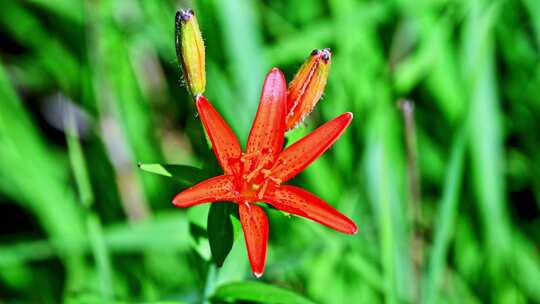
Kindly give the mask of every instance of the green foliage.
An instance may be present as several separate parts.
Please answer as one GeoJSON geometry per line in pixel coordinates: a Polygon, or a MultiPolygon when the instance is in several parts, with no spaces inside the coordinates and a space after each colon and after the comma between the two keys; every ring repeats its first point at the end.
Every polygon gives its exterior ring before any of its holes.
{"type": "Polygon", "coordinates": [[[3,2],[0,11],[0,231],[0,299],[5,302],[56,303],[116,302],[121,303],[205,303],[240,302],[282,303],[517,303],[540,302],[540,139],[538,124],[540,120],[540,5],[537,0],[511,1],[466,0],[434,1],[279,0],[275,1],[122,1],[31,0],[3,2]],[[332,65],[325,95],[304,126],[288,134],[288,145],[345,110],[355,113],[351,126],[330,151],[292,181],[320,196],[359,224],[358,235],[346,236],[299,217],[285,217],[269,207],[270,235],[267,270],[259,282],[250,274],[243,236],[232,203],[196,206],[184,211],[170,204],[177,192],[220,171],[181,77],[174,49],[174,18],[177,8],[194,2],[207,50],[207,96],[244,143],[256,110],[264,74],[272,65],[283,69],[288,81],[313,48],[332,47],[332,65]],[[406,145],[404,119],[397,102],[403,98],[413,101],[417,146],[411,152],[406,145]],[[407,169],[411,155],[416,157],[422,196],[414,199],[407,169]],[[422,212],[412,212],[416,202],[422,212]]]}
{"type": "Polygon", "coordinates": [[[211,299],[225,301],[229,302],[238,300],[255,302],[259,303],[280,304],[308,304],[313,303],[305,298],[285,289],[258,282],[233,282],[221,286],[217,289],[211,299]]]}
{"type": "Polygon", "coordinates": [[[218,267],[222,266],[233,245],[234,237],[234,233],[233,224],[231,219],[233,207],[234,207],[231,203],[223,202],[217,202],[212,204],[209,211],[207,225],[208,238],[212,255],[218,267]]]}
{"type": "Polygon", "coordinates": [[[139,163],[138,166],[141,170],[160,175],[172,178],[178,181],[187,185],[192,185],[205,179],[209,177],[204,171],[195,167],[183,165],[152,164],[145,164],[139,163]]]}

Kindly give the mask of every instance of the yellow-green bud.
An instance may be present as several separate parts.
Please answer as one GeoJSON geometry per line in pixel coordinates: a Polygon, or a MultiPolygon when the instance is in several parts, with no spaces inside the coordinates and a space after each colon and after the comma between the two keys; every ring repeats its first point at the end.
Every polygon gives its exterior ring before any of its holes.
{"type": "Polygon", "coordinates": [[[205,51],[204,44],[197,20],[192,9],[177,11],[176,15],[175,26],[176,50],[178,60],[183,72],[185,82],[191,94],[195,97],[204,93],[206,84],[205,65],[205,51]]]}

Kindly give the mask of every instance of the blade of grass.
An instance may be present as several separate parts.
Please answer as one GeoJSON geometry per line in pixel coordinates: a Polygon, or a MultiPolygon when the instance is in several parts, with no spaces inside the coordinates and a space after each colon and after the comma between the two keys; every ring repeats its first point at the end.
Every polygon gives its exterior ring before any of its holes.
{"type": "Polygon", "coordinates": [[[451,153],[447,171],[447,175],[444,183],[443,192],[437,216],[433,246],[430,252],[428,264],[423,284],[423,289],[422,303],[432,303],[438,298],[438,292],[439,286],[442,280],[446,260],[456,218],[463,174],[463,166],[465,154],[466,140],[466,131],[462,131],[456,135],[452,145],[451,153]]]}
{"type": "Polygon", "coordinates": [[[103,238],[101,222],[96,212],[92,210],[92,206],[94,198],[89,179],[83,152],[78,137],[78,133],[72,113],[67,113],[66,129],[66,133],[69,157],[77,185],[80,200],[83,207],[86,219],[86,227],[88,232],[89,242],[96,266],[99,277],[101,295],[105,301],[111,298],[113,294],[113,283],[111,265],[108,251],[103,238]]]}
{"type": "MultiPolygon", "coordinates": [[[[70,187],[64,163],[64,154],[60,157],[51,151],[41,137],[36,127],[27,114],[20,100],[11,86],[2,64],[0,64],[0,114],[0,139],[2,143],[0,151],[0,167],[7,169],[0,171],[0,179],[6,180],[0,186],[7,186],[0,191],[11,196],[13,200],[28,210],[34,215],[49,237],[67,242],[85,238],[84,225],[78,209],[75,195],[70,187]]],[[[65,251],[61,246],[57,246],[57,253],[67,269],[67,289],[75,289],[82,288],[86,281],[85,277],[87,272],[86,264],[80,251],[65,251]]]]}
{"type": "Polygon", "coordinates": [[[524,0],[523,3],[525,6],[532,20],[533,28],[535,33],[536,41],[537,45],[540,45],[540,2],[533,0],[524,0]]]}
{"type": "Polygon", "coordinates": [[[184,165],[153,164],[138,163],[138,166],[141,170],[152,173],[172,178],[181,182],[187,185],[192,185],[203,180],[208,177],[203,170],[195,167],[184,165]]]}
{"type": "Polygon", "coordinates": [[[482,7],[477,3],[473,5],[468,20],[465,48],[467,59],[463,64],[470,68],[469,73],[471,86],[469,128],[470,134],[468,138],[470,143],[473,170],[474,186],[478,200],[478,205],[482,219],[483,229],[487,238],[487,245],[492,256],[491,265],[500,270],[503,265],[502,261],[509,256],[510,239],[508,226],[509,224],[505,206],[504,158],[502,120],[497,92],[497,86],[495,75],[494,43],[492,37],[492,29],[496,21],[501,2],[497,1],[486,7],[482,7]]]}
{"type": "MultiPolygon", "coordinates": [[[[331,20],[317,19],[317,23],[308,23],[300,30],[292,34],[286,36],[280,35],[279,40],[275,43],[267,47],[265,54],[274,65],[282,65],[294,63],[297,64],[305,59],[306,53],[313,49],[331,45],[336,37],[334,36],[335,32],[334,24],[331,20]]],[[[367,23],[376,23],[385,18],[389,13],[388,6],[381,2],[372,2],[368,3],[359,3],[354,9],[351,19],[356,21],[361,20],[367,23]]],[[[352,39],[357,37],[348,37],[352,39]]]]}
{"type": "MultiPolygon", "coordinates": [[[[409,277],[410,267],[406,240],[408,239],[405,224],[403,193],[399,176],[396,172],[401,172],[404,177],[403,163],[395,153],[396,135],[395,125],[389,120],[395,113],[386,105],[379,105],[379,108],[368,127],[368,136],[366,144],[367,149],[365,162],[368,185],[368,194],[377,220],[378,228],[380,232],[380,249],[384,280],[386,303],[396,303],[398,298],[406,299],[410,297],[410,289],[404,286],[409,282],[403,282],[400,278],[409,277]]],[[[394,116],[393,120],[398,121],[394,116]]]]}
{"type": "MultiPolygon", "coordinates": [[[[10,1],[3,4],[2,10],[0,10],[0,23],[4,25],[7,31],[23,46],[29,48],[34,56],[30,64],[31,68],[36,68],[38,72],[36,77],[43,78],[50,78],[66,92],[71,92],[76,91],[77,87],[75,84],[79,77],[79,65],[75,56],[71,54],[56,36],[51,34],[45,30],[46,26],[31,11],[26,9],[20,2],[10,1]]],[[[26,77],[21,77],[20,81],[24,83],[26,77]]]]}
{"type": "Polygon", "coordinates": [[[232,77],[235,81],[235,88],[238,93],[235,102],[232,106],[242,111],[245,115],[237,116],[236,118],[241,127],[241,133],[239,137],[241,142],[245,142],[257,106],[264,75],[268,66],[262,51],[262,39],[259,28],[259,19],[256,8],[252,2],[245,0],[238,1],[216,1],[214,4],[224,38],[225,50],[228,57],[232,72],[232,77]]]}
{"type": "Polygon", "coordinates": [[[300,296],[293,292],[282,288],[259,282],[251,282],[235,282],[220,286],[213,295],[213,299],[226,301],[235,300],[256,302],[260,303],[279,304],[283,304],[287,303],[294,304],[309,304],[314,302],[300,296]]]}
{"type": "Polygon", "coordinates": [[[67,19],[81,26],[84,21],[83,3],[76,1],[54,0],[30,0],[26,2],[28,2],[49,11],[54,14],[67,19]]]}
{"type": "MultiPolygon", "coordinates": [[[[189,232],[186,217],[176,212],[163,212],[154,214],[152,219],[140,221],[136,223],[123,223],[106,226],[102,234],[105,245],[109,252],[115,254],[129,254],[145,252],[149,250],[172,251],[187,251],[190,247],[187,236],[189,232]]],[[[63,253],[67,254],[84,253],[90,250],[89,240],[83,237],[67,240],[61,237],[53,236],[47,240],[28,241],[9,245],[0,245],[0,268],[18,263],[25,263],[55,258],[58,254],[63,253]]]]}
{"type": "MultiPolygon", "coordinates": [[[[160,162],[163,158],[159,143],[157,139],[149,105],[143,94],[137,79],[129,48],[130,44],[127,38],[121,34],[122,26],[114,17],[114,1],[104,1],[97,3],[88,3],[88,45],[92,46],[89,50],[89,59],[94,77],[93,83],[96,94],[99,115],[102,120],[108,117],[113,117],[118,120],[123,132],[121,139],[126,138],[128,147],[127,161],[134,164],[138,161],[145,161],[160,162]]],[[[165,182],[158,177],[136,172],[137,177],[143,186],[147,202],[156,203],[168,202],[170,198],[166,196],[165,182]]],[[[140,201],[141,206],[132,206],[139,210],[148,210],[146,202],[140,201]]],[[[116,163],[117,169],[125,169],[125,163],[116,163]]],[[[121,5],[136,5],[135,3],[117,2],[121,5]]],[[[125,176],[124,172],[120,172],[119,176],[125,176]]]]}

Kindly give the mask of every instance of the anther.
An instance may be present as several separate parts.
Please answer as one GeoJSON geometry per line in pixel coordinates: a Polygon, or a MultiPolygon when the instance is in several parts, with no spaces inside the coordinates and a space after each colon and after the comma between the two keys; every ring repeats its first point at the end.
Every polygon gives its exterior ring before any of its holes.
{"type": "Polygon", "coordinates": [[[257,197],[260,199],[262,199],[267,188],[268,184],[268,183],[269,182],[265,181],[261,189],[258,193],[257,197]]]}
{"type": "Polygon", "coordinates": [[[268,179],[272,181],[278,186],[283,182],[282,179],[273,177],[271,176],[269,176],[268,179]]]}
{"type": "Polygon", "coordinates": [[[248,182],[252,180],[259,172],[259,171],[260,170],[256,169],[250,173],[246,176],[246,179],[248,182]]]}
{"type": "Polygon", "coordinates": [[[264,178],[268,178],[271,175],[272,171],[268,169],[262,169],[261,172],[262,174],[263,172],[264,178]]]}
{"type": "Polygon", "coordinates": [[[245,153],[244,152],[240,158],[240,161],[244,163],[254,158],[258,155],[259,151],[255,151],[257,152],[245,153]]]}

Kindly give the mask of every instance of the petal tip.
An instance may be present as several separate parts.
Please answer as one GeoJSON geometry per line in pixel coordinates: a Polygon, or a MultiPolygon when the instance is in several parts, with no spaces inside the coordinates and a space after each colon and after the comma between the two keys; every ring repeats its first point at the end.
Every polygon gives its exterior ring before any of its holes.
{"type": "Polygon", "coordinates": [[[181,208],[186,207],[181,196],[182,195],[182,191],[181,193],[179,193],[173,198],[172,203],[174,206],[179,207],[181,208]]]}
{"type": "Polygon", "coordinates": [[[177,23],[184,22],[185,22],[192,18],[194,14],[194,11],[191,9],[180,9],[182,10],[177,10],[176,15],[176,19],[177,23]]]}
{"type": "Polygon", "coordinates": [[[352,112],[346,112],[344,115],[350,120],[352,120],[354,116],[352,112]]]}
{"type": "Polygon", "coordinates": [[[352,229],[351,229],[349,234],[353,235],[357,233],[358,232],[358,228],[353,222],[353,225],[352,229]]]}
{"type": "Polygon", "coordinates": [[[172,201],[172,203],[174,206],[181,207],[180,204],[178,197],[178,195],[174,197],[172,201]]]}
{"type": "Polygon", "coordinates": [[[263,273],[264,272],[256,272],[254,271],[253,273],[254,275],[257,279],[261,277],[262,277],[263,273]]]}
{"type": "Polygon", "coordinates": [[[286,85],[285,82],[285,77],[283,73],[279,68],[275,67],[271,68],[271,69],[266,77],[269,78],[277,77],[278,78],[286,85]]]}

